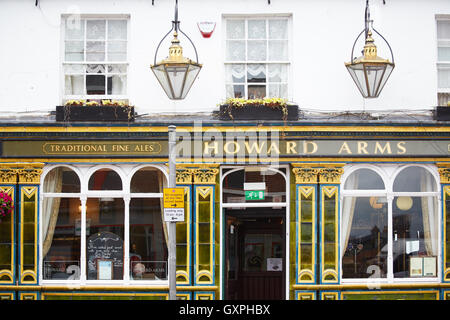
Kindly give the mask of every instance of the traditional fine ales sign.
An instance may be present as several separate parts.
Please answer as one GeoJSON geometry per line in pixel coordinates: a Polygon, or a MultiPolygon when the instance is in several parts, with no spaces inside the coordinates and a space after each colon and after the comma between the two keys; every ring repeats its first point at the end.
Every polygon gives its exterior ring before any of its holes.
{"type": "MultiPolygon", "coordinates": [[[[233,139],[211,138],[206,136],[201,139],[192,140],[188,138],[178,141],[176,149],[177,159],[218,159],[229,160],[235,158],[278,158],[309,157],[445,157],[450,156],[450,140],[376,140],[336,139],[276,139],[272,137],[268,139],[237,137],[233,139]]],[[[10,158],[30,157],[37,158],[90,158],[102,156],[107,157],[151,157],[168,158],[168,140],[128,141],[90,141],[86,142],[76,141],[44,141],[26,140],[14,141],[8,140],[0,143],[1,158],[10,158]]]]}

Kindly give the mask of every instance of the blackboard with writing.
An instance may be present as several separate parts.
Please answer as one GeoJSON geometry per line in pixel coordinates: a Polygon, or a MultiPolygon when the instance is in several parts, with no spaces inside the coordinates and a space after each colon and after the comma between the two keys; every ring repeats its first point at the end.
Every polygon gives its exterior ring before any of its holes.
{"type": "Polygon", "coordinates": [[[124,258],[123,241],[120,236],[110,232],[99,232],[90,236],[87,241],[87,271],[89,280],[94,280],[98,279],[98,272],[97,268],[98,264],[98,260],[107,260],[112,262],[112,280],[118,280],[123,279],[123,262],[124,258]]]}

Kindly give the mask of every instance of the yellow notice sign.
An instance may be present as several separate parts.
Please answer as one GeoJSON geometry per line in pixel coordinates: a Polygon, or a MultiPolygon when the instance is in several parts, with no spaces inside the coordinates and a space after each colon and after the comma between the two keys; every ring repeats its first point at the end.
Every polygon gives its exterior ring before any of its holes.
{"type": "Polygon", "coordinates": [[[184,188],[164,188],[163,192],[164,208],[184,208],[184,188]]]}

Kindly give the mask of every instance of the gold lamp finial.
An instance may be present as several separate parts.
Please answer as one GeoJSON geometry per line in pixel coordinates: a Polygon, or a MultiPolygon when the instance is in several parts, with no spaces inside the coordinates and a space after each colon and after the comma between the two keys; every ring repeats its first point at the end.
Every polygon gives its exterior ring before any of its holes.
{"type": "Polygon", "coordinates": [[[364,51],[364,57],[368,59],[377,57],[377,48],[375,44],[374,45],[374,40],[372,36],[372,32],[370,29],[367,34],[367,37],[365,42],[364,51]]]}

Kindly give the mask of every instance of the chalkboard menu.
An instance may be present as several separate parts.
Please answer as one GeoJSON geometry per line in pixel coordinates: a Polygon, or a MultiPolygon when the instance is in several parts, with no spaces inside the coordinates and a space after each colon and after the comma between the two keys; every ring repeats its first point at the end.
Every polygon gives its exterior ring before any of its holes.
{"type": "Polygon", "coordinates": [[[89,280],[119,280],[123,279],[123,262],[124,258],[123,241],[120,236],[110,232],[99,232],[90,236],[87,241],[87,271],[89,280]],[[111,265],[111,271],[108,276],[107,268],[105,270],[105,266],[111,265]],[[99,268],[100,265],[102,269],[99,268]]]}

